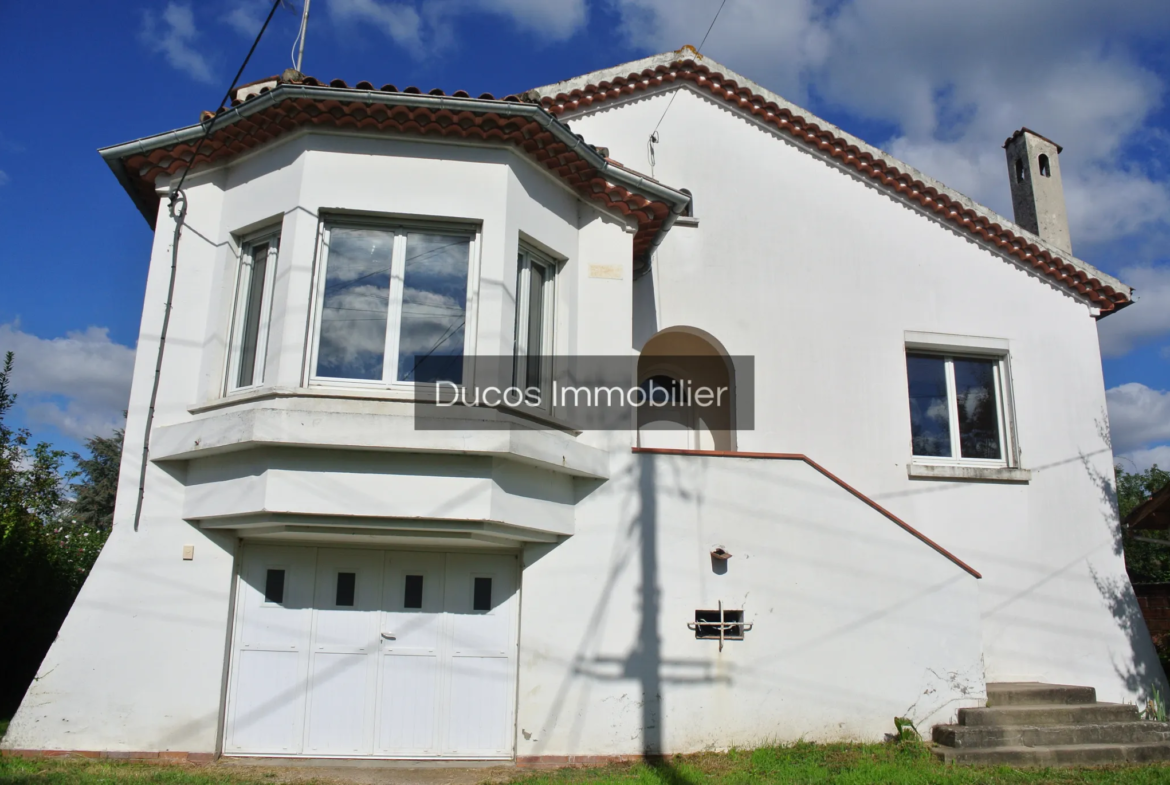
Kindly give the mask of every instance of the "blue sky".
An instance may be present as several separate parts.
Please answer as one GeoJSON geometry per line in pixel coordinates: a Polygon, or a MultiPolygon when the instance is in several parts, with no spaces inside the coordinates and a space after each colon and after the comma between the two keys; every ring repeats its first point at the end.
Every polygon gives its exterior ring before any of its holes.
{"type": "MultiPolygon", "coordinates": [[[[1170,465],[1170,82],[1170,7],[1162,0],[1099,1],[935,0],[728,0],[704,53],[1010,217],[1011,211],[1001,142],[1023,124],[1065,145],[1061,160],[1076,255],[1138,287],[1138,304],[1100,323],[1115,450],[1129,466],[1170,465]]],[[[126,401],[152,232],[96,152],[96,148],[191,124],[218,103],[270,5],[266,0],[165,0],[100,4],[67,0],[56,3],[0,3],[0,63],[16,91],[0,118],[0,226],[7,238],[0,295],[0,350],[17,350],[18,419],[40,437],[73,450],[86,435],[113,428],[126,401]]],[[[303,70],[320,78],[507,94],[700,41],[720,0],[315,0],[303,70]]],[[[278,73],[287,66],[300,12],[281,9],[242,81],[278,73]]]]}

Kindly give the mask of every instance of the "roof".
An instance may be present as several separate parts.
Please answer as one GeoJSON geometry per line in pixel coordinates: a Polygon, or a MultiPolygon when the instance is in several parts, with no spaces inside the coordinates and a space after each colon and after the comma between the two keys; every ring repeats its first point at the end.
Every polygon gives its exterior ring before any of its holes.
{"type": "Polygon", "coordinates": [[[633,251],[638,258],[650,251],[689,202],[690,196],[610,160],[540,106],[511,95],[499,100],[488,93],[474,99],[462,90],[449,96],[439,89],[424,92],[412,86],[400,91],[389,83],[378,90],[370,82],[360,82],[352,88],[339,79],[326,84],[291,70],[282,75],[242,86],[234,94],[232,106],[216,115],[206,111],[199,124],[99,150],[153,229],[159,205],[156,182],[190,167],[223,162],[300,128],[334,128],[481,141],[512,146],[586,198],[637,222],[633,251]],[[211,134],[201,142],[210,122],[211,134]]]}
{"type": "Polygon", "coordinates": [[[1005,149],[1017,138],[1026,133],[1038,138],[1052,145],[1056,148],[1058,154],[1063,151],[1063,147],[1052,140],[1024,126],[1019,129],[1006,139],[1003,145],[1005,149]]]}
{"type": "Polygon", "coordinates": [[[1123,526],[1132,529],[1155,530],[1170,530],[1170,483],[1153,494],[1130,512],[1123,522],[1123,526]]]}
{"type": "Polygon", "coordinates": [[[627,99],[638,94],[682,86],[734,108],[802,144],[807,149],[851,169],[945,223],[969,235],[1088,300],[1105,315],[1131,303],[1132,290],[1121,281],[1060,250],[1025,229],[897,159],[838,128],[712,60],[698,55],[692,47],[677,50],[530,90],[527,94],[536,97],[547,110],[560,117],[583,112],[604,103],[627,99]]]}

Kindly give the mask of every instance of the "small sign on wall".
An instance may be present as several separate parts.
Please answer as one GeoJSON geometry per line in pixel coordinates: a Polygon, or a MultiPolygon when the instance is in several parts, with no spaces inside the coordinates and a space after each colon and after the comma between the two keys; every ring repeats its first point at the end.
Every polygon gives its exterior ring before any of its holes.
{"type": "Polygon", "coordinates": [[[623,278],[622,265],[597,265],[591,264],[589,267],[589,277],[594,278],[620,280],[623,278]]]}

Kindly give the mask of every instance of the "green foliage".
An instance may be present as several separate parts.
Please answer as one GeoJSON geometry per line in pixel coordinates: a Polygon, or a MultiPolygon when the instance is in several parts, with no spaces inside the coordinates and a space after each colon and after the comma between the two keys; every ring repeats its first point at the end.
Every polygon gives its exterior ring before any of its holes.
{"type": "MultiPolygon", "coordinates": [[[[1137,532],[1123,531],[1123,543],[1126,565],[1131,581],[1135,583],[1149,583],[1170,582],[1170,547],[1138,541],[1137,536],[1149,536],[1149,532],[1137,532]]],[[[1115,467],[1119,513],[1122,519],[1152,494],[1170,483],[1170,473],[1155,465],[1145,472],[1135,473],[1126,472],[1120,465],[1115,467]]]]}
{"type": "Polygon", "coordinates": [[[10,427],[5,420],[17,398],[9,389],[15,359],[9,351],[0,372],[0,628],[5,645],[0,646],[0,716],[9,716],[17,707],[107,538],[109,529],[73,521],[64,515],[71,509],[68,481],[76,475],[63,469],[66,453],[41,442],[30,447],[30,432],[10,427]]]}
{"type": "Polygon", "coordinates": [[[81,478],[81,482],[74,485],[75,497],[70,507],[70,518],[76,523],[109,529],[112,525],[123,443],[124,429],[119,429],[109,436],[93,436],[86,441],[89,458],[73,452],[72,456],[78,468],[77,476],[81,478]]]}
{"type": "Polygon", "coordinates": [[[1156,683],[1151,687],[1151,696],[1147,701],[1147,705],[1142,717],[1148,721],[1166,722],[1168,721],[1165,701],[1156,683]]]}
{"type": "Polygon", "coordinates": [[[899,742],[916,742],[921,741],[921,736],[912,720],[905,717],[895,717],[894,722],[896,731],[895,740],[899,742]]]}

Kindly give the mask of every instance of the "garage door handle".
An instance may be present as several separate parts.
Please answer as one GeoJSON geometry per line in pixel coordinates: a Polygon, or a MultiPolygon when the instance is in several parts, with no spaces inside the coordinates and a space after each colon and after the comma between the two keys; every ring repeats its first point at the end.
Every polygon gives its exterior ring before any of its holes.
{"type": "Polygon", "coordinates": [[[396,640],[396,637],[394,633],[382,632],[381,635],[382,638],[388,640],[396,640]]]}

